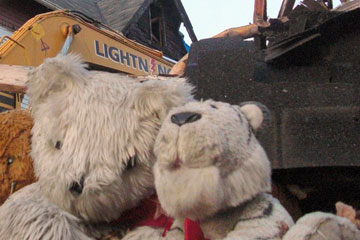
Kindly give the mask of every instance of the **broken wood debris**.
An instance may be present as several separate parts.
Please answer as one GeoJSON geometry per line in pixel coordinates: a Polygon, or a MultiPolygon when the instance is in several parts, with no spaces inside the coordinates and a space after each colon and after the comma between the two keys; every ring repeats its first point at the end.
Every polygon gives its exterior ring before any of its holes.
{"type": "MultiPolygon", "coordinates": [[[[342,14],[360,7],[360,0],[351,1],[343,4],[342,8],[337,8],[332,10],[332,0],[325,0],[320,2],[313,0],[304,0],[293,9],[295,0],[283,0],[281,8],[279,12],[279,18],[275,19],[267,19],[266,12],[266,0],[255,0],[254,13],[253,17],[254,23],[249,25],[228,29],[212,37],[214,38],[240,36],[245,39],[254,37],[256,48],[263,51],[263,61],[270,62],[299,47],[320,37],[321,36],[318,27],[330,20],[337,17],[342,14]]],[[[188,53],[171,69],[170,74],[180,75],[184,75],[188,53]]]]}
{"type": "Polygon", "coordinates": [[[278,16],[278,18],[281,18],[289,15],[292,10],[295,3],[295,0],[284,0],[282,3],[278,16]]]}
{"type": "Polygon", "coordinates": [[[27,80],[27,76],[28,72],[30,69],[29,67],[15,66],[0,64],[0,70],[1,74],[0,81],[0,91],[5,91],[15,93],[25,93],[26,89],[26,88],[25,84],[27,80]]]}

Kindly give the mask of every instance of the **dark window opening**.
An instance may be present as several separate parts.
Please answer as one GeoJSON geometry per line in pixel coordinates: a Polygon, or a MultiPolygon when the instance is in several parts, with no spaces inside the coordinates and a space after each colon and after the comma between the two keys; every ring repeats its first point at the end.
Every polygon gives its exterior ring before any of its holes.
{"type": "Polygon", "coordinates": [[[153,4],[151,4],[150,7],[150,39],[152,43],[157,43],[161,46],[164,46],[163,21],[161,14],[161,9],[153,4]]]}

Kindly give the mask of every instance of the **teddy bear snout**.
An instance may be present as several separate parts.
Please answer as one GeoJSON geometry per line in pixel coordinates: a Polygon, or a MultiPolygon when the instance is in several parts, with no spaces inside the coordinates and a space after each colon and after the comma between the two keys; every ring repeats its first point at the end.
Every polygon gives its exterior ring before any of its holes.
{"type": "Polygon", "coordinates": [[[188,123],[194,122],[200,119],[201,118],[201,114],[193,112],[180,112],[182,113],[173,114],[171,117],[171,122],[179,126],[181,126],[188,123]]]}

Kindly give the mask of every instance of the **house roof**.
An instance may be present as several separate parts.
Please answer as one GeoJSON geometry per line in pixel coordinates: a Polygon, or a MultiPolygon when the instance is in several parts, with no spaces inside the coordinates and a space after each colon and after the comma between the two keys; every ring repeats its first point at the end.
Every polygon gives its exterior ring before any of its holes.
{"type": "MultiPolygon", "coordinates": [[[[145,2],[152,2],[148,0],[101,0],[98,4],[99,8],[101,11],[105,19],[107,24],[116,29],[124,32],[126,26],[131,22],[134,16],[143,6],[145,2]]],[[[150,3],[146,4],[147,7],[150,3]]]]}
{"type": "MultiPolygon", "coordinates": [[[[139,19],[154,0],[89,0],[85,1],[71,0],[34,0],[52,10],[62,9],[66,9],[79,11],[90,17],[107,25],[116,30],[124,33],[125,34],[131,24],[139,20],[139,19]]],[[[180,0],[174,0],[176,6],[184,25],[187,30],[192,41],[197,41],[196,37],[189,19],[180,0]]]]}
{"type": "Polygon", "coordinates": [[[80,11],[86,15],[98,21],[105,23],[103,24],[107,24],[108,23],[102,21],[104,20],[100,10],[97,3],[101,1],[102,0],[89,0],[85,1],[69,0],[34,0],[37,2],[47,7],[52,10],[65,9],[80,11]]]}

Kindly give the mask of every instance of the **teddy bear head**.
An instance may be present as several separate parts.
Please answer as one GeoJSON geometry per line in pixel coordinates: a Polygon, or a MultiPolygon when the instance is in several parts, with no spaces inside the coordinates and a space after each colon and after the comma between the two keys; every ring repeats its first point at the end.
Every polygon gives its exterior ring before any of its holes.
{"type": "Polygon", "coordinates": [[[271,173],[270,163],[262,147],[253,133],[262,126],[269,115],[265,106],[254,102],[249,102],[238,105],[231,105],[226,103],[208,100],[203,102],[191,102],[183,106],[172,109],[164,121],[156,140],[154,149],[157,161],[154,167],[155,183],[156,189],[161,205],[168,214],[176,218],[189,218],[193,220],[199,220],[208,217],[221,210],[239,205],[251,199],[260,193],[269,191],[271,183],[270,177],[271,173]]]}
{"type": "Polygon", "coordinates": [[[26,111],[16,110],[9,111],[0,113],[0,180],[0,205],[7,199],[9,195],[23,187],[36,181],[33,168],[32,161],[30,157],[30,132],[33,122],[30,114],[26,111]]]}
{"type": "Polygon", "coordinates": [[[156,78],[146,77],[139,79],[120,74],[92,71],[88,71],[77,55],[67,55],[45,60],[43,64],[31,71],[27,85],[34,121],[31,155],[34,161],[34,168],[44,195],[52,202],[63,209],[86,221],[98,222],[115,220],[123,211],[135,206],[141,200],[153,193],[154,187],[152,169],[154,161],[153,146],[160,127],[169,110],[173,107],[183,105],[192,99],[192,88],[184,79],[176,78],[167,80],[156,78]]]}

